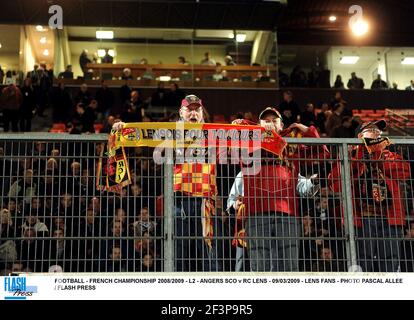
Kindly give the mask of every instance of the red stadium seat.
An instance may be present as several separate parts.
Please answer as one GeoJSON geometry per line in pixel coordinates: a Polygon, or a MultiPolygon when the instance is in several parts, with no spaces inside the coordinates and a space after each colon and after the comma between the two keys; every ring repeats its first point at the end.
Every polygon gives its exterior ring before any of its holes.
{"type": "Polygon", "coordinates": [[[52,129],[57,130],[61,130],[66,131],[66,125],[63,123],[55,123],[52,125],[52,129]]]}
{"type": "Polygon", "coordinates": [[[100,132],[103,128],[103,124],[94,124],[95,133],[100,133],[100,132]]]}

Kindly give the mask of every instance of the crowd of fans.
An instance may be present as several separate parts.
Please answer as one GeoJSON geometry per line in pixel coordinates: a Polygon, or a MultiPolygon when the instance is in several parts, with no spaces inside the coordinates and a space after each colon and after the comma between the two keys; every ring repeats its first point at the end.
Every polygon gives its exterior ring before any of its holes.
{"type": "MultiPolygon", "coordinates": [[[[65,272],[162,271],[163,259],[163,231],[162,208],[159,200],[162,194],[163,182],[162,167],[154,164],[147,149],[128,149],[132,181],[120,196],[97,190],[95,184],[98,177],[97,164],[102,152],[102,143],[46,143],[38,142],[33,144],[24,143],[24,153],[13,153],[14,147],[5,142],[0,149],[0,173],[2,177],[0,205],[0,269],[2,274],[25,271],[44,272],[56,264],[65,272]]],[[[61,80],[57,86],[52,86],[52,72],[42,65],[29,72],[21,88],[12,83],[4,88],[0,97],[0,102],[3,112],[4,131],[26,131],[31,131],[31,119],[36,115],[42,117],[47,107],[52,110],[53,122],[61,122],[66,124],[70,133],[94,133],[96,124],[102,124],[102,132],[109,132],[116,118],[126,122],[152,121],[150,114],[152,107],[163,106],[178,107],[185,94],[175,82],[167,89],[162,81],[151,97],[142,97],[139,90],[130,88],[128,71],[117,98],[104,79],[93,95],[85,83],[72,96],[61,80]]],[[[318,172],[321,188],[318,197],[301,203],[302,221],[302,236],[300,254],[301,271],[346,271],[345,241],[343,227],[337,212],[342,203],[327,188],[328,164],[313,168],[305,168],[304,172],[318,172]]],[[[292,92],[286,90],[283,94],[283,101],[278,107],[286,127],[294,123],[301,123],[307,126],[315,126],[322,137],[355,137],[362,120],[353,116],[352,109],[343,98],[340,92],[335,93],[332,101],[316,106],[311,102],[302,108],[296,103],[292,92]]],[[[214,221],[218,242],[217,251],[222,271],[233,271],[236,255],[229,239],[233,236],[235,219],[226,215],[223,208],[218,208],[223,212],[214,221]]],[[[406,230],[407,240],[401,250],[401,271],[413,271],[413,256],[414,224],[409,221],[406,230]]],[[[219,174],[220,200],[223,204],[239,168],[229,167],[219,174]]],[[[255,116],[249,112],[234,115],[229,119],[242,118],[255,121],[255,116]]],[[[355,76],[348,82],[348,87],[356,88],[364,84],[355,76]]],[[[178,119],[178,114],[172,114],[160,121],[174,121],[178,119]]],[[[407,199],[413,199],[410,186],[406,186],[407,199]]],[[[248,259],[244,259],[244,270],[249,271],[248,259]]],[[[375,86],[384,87],[382,80],[378,78],[375,86]]],[[[407,209],[411,215],[414,210],[408,205],[407,209]]],[[[68,67],[64,72],[70,75],[72,71],[68,67]]],[[[206,55],[206,63],[212,58],[206,55]]],[[[408,156],[411,150],[404,150],[408,156]]]]}
{"type": "Polygon", "coordinates": [[[102,154],[103,143],[37,143],[26,145],[27,156],[8,158],[5,151],[10,145],[4,144],[0,149],[0,169],[2,176],[0,207],[0,265],[1,275],[10,272],[47,272],[53,265],[59,265],[64,272],[121,271],[160,271],[162,264],[162,220],[155,214],[156,204],[156,194],[160,194],[160,173],[142,153],[142,149],[132,150],[129,154],[132,183],[120,196],[97,190],[96,185],[98,159],[102,154]]]}
{"type": "MultiPolygon", "coordinates": [[[[0,206],[0,270],[2,275],[12,272],[46,272],[55,265],[67,272],[163,271],[163,265],[163,168],[152,161],[152,150],[142,148],[127,148],[132,183],[119,195],[102,191],[95,186],[99,178],[97,166],[103,147],[102,143],[85,142],[49,143],[40,142],[19,144],[20,150],[16,150],[16,144],[4,142],[0,150],[0,171],[2,176],[0,206]]],[[[328,188],[328,175],[332,162],[326,161],[321,164],[307,164],[300,168],[302,174],[317,173],[319,182],[314,194],[300,201],[301,223],[302,228],[299,261],[300,271],[346,271],[346,241],[343,222],[341,215],[342,199],[328,188]]],[[[236,223],[236,215],[225,211],[224,205],[235,177],[240,170],[240,165],[220,165],[218,169],[217,183],[219,194],[217,205],[217,213],[213,220],[217,261],[222,271],[234,271],[236,262],[236,248],[231,245],[236,223]]],[[[401,249],[401,271],[414,272],[414,223],[408,219],[406,230],[406,238],[401,249]]],[[[409,184],[404,187],[404,199],[413,199],[412,191],[409,184]]],[[[249,271],[249,259],[245,255],[241,271],[249,271]]],[[[414,209],[407,200],[407,210],[412,216],[414,209]]],[[[406,156],[410,150],[402,150],[406,156]]]]}

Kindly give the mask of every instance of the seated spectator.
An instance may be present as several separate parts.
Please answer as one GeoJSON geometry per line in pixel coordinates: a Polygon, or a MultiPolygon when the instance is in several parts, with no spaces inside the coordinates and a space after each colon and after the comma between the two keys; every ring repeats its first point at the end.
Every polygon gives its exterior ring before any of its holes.
{"type": "Polygon", "coordinates": [[[26,211],[25,213],[26,219],[22,226],[20,227],[21,233],[21,235],[23,235],[27,229],[32,229],[37,233],[35,234],[39,235],[47,236],[49,230],[45,223],[42,222],[35,213],[36,212],[26,211]]]}
{"type": "Polygon", "coordinates": [[[9,238],[16,237],[15,230],[13,226],[13,220],[11,214],[9,210],[5,208],[4,208],[0,210],[0,246],[1,245],[3,241],[1,239],[5,239],[9,238]]]}
{"type": "Polygon", "coordinates": [[[4,128],[4,132],[8,132],[10,128],[10,124],[11,122],[13,132],[18,132],[19,130],[18,125],[20,112],[19,111],[21,105],[23,101],[23,97],[21,92],[19,88],[14,84],[10,84],[1,90],[0,101],[0,108],[2,109],[3,115],[2,120],[4,128]]]}
{"type": "Polygon", "coordinates": [[[271,79],[267,76],[263,75],[263,73],[259,71],[257,74],[257,75],[254,81],[257,82],[269,82],[270,80],[271,79]]]}
{"type": "Polygon", "coordinates": [[[166,96],[166,92],[164,86],[164,82],[160,81],[158,84],[157,90],[152,94],[151,99],[151,105],[154,106],[165,106],[167,105],[166,96]]]}
{"type": "Polygon", "coordinates": [[[23,240],[18,242],[16,248],[17,252],[17,259],[25,264],[25,267],[29,267],[34,272],[40,272],[44,271],[43,265],[45,256],[45,248],[44,241],[37,238],[36,229],[29,227],[24,230],[24,233],[22,234],[23,240]]]}
{"type": "Polygon", "coordinates": [[[24,266],[22,262],[18,261],[14,261],[11,266],[11,269],[12,273],[16,274],[23,273],[24,271],[24,266]]]}
{"type": "Polygon", "coordinates": [[[180,106],[182,101],[183,100],[185,96],[185,92],[180,89],[177,83],[172,83],[170,86],[170,92],[167,93],[166,101],[167,105],[167,106],[176,107],[180,106]]]}
{"type": "Polygon", "coordinates": [[[189,65],[189,64],[188,60],[187,62],[184,56],[180,56],[179,58],[178,56],[178,64],[185,65],[189,65]]]}
{"type": "Polygon", "coordinates": [[[123,122],[142,122],[143,117],[145,114],[145,109],[143,100],[141,99],[138,91],[132,91],[130,101],[126,102],[124,105],[123,110],[127,110],[121,114],[121,118],[123,122]]]}
{"type": "Polygon", "coordinates": [[[52,112],[53,121],[66,123],[70,117],[72,110],[73,105],[72,99],[69,93],[66,89],[64,83],[60,80],[57,86],[54,86],[51,91],[50,98],[51,106],[52,104],[53,114],[52,112]]]}
{"type": "Polygon", "coordinates": [[[16,200],[17,199],[10,198],[3,202],[6,209],[9,210],[10,216],[14,218],[21,218],[22,216],[22,212],[16,200]]]}
{"type": "Polygon", "coordinates": [[[102,80],[101,82],[101,86],[96,92],[95,98],[98,104],[98,107],[97,112],[102,114],[107,117],[109,113],[109,111],[113,108],[115,100],[113,91],[108,87],[106,80],[102,80]]]}
{"type": "Polygon", "coordinates": [[[281,114],[283,118],[283,122],[285,127],[287,128],[292,124],[297,122],[297,120],[299,113],[300,112],[299,107],[294,100],[293,93],[290,91],[285,91],[283,94],[283,101],[279,106],[279,111],[281,114]]]}
{"type": "Polygon", "coordinates": [[[222,70],[223,72],[223,70],[221,66],[217,66],[215,69],[215,72],[212,76],[213,80],[215,81],[219,81],[223,79],[222,70]]]}
{"type": "Polygon", "coordinates": [[[210,52],[205,52],[204,57],[203,61],[202,59],[200,63],[202,65],[214,66],[216,65],[216,61],[215,60],[211,58],[210,52]]]}
{"type": "Polygon", "coordinates": [[[357,77],[355,72],[352,72],[351,75],[351,79],[349,79],[347,86],[350,89],[364,89],[365,84],[364,83],[363,79],[357,77]]]}
{"type": "Polygon", "coordinates": [[[307,87],[307,80],[306,73],[302,70],[301,66],[296,66],[293,70],[291,74],[290,81],[291,86],[294,87],[307,87]]]}
{"type": "Polygon", "coordinates": [[[155,256],[153,252],[151,251],[146,253],[143,257],[141,261],[141,267],[139,271],[144,272],[158,272],[162,271],[162,269],[160,263],[161,262],[159,258],[155,256]]]}
{"type": "Polygon", "coordinates": [[[24,172],[24,177],[14,182],[9,191],[8,198],[23,199],[24,204],[30,204],[32,199],[37,193],[37,184],[33,178],[33,169],[26,169],[24,172]]]}
{"type": "Polygon", "coordinates": [[[222,79],[219,81],[230,81],[230,79],[229,79],[227,70],[222,70],[222,79]]]}
{"type": "Polygon", "coordinates": [[[111,115],[109,116],[108,116],[104,122],[104,126],[101,130],[100,133],[110,133],[112,129],[112,127],[115,121],[115,117],[111,115]]]}
{"type": "MultiPolygon", "coordinates": [[[[95,112],[97,105],[97,103],[92,103],[87,107],[82,103],[78,103],[76,107],[76,112],[78,115],[78,119],[81,126],[81,132],[84,133],[95,133],[94,125],[96,118],[95,112]]],[[[96,99],[92,101],[96,102],[96,99]]]]}
{"type": "Polygon", "coordinates": [[[124,68],[122,74],[122,80],[131,80],[133,79],[131,69],[127,68],[124,68]]]}
{"type": "Polygon", "coordinates": [[[25,209],[24,207],[24,212],[27,213],[31,213],[32,216],[42,217],[42,219],[45,215],[44,204],[43,198],[35,197],[33,197],[30,205],[26,205],[25,209]]]}
{"type": "Polygon", "coordinates": [[[326,124],[327,120],[331,114],[331,111],[329,110],[329,106],[327,103],[323,103],[321,109],[321,111],[317,114],[316,119],[316,125],[320,132],[321,136],[326,136],[326,124]]]}
{"type": "Polygon", "coordinates": [[[388,89],[388,83],[382,80],[381,75],[382,74],[378,74],[377,79],[373,81],[372,86],[371,84],[371,89],[376,90],[381,90],[388,89]]]}
{"type": "MultiPolygon", "coordinates": [[[[52,220],[52,224],[50,228],[50,231],[53,233],[58,230],[62,230],[65,235],[71,235],[70,230],[67,226],[65,220],[65,218],[69,219],[73,221],[72,217],[65,217],[61,216],[63,217],[54,217],[52,220]]],[[[74,228],[78,228],[77,224],[74,228]]]]}
{"type": "MultiPolygon", "coordinates": [[[[315,240],[311,239],[307,240],[301,240],[300,245],[300,254],[299,265],[300,271],[305,271],[309,272],[313,271],[312,266],[318,255],[317,250],[317,246],[315,240]]],[[[314,218],[310,215],[305,215],[302,220],[302,236],[306,238],[316,238],[315,222],[314,218]]]]}
{"type": "Polygon", "coordinates": [[[140,210],[140,214],[136,219],[136,220],[133,224],[135,230],[135,234],[138,235],[142,235],[146,232],[149,232],[150,234],[154,234],[156,229],[157,223],[153,220],[150,218],[148,207],[145,207],[140,210]]]}
{"type": "Polygon", "coordinates": [[[73,76],[72,65],[67,65],[66,69],[64,70],[66,71],[61,72],[58,76],[59,79],[73,79],[73,76]]]}
{"type": "Polygon", "coordinates": [[[154,80],[155,78],[155,76],[153,72],[152,68],[148,67],[144,73],[143,74],[141,78],[145,80],[154,80]]]}
{"type": "Polygon", "coordinates": [[[3,70],[2,69],[0,65],[0,84],[3,84],[4,75],[5,75],[3,70]]]}
{"type": "Polygon", "coordinates": [[[319,247],[319,260],[315,263],[314,263],[312,271],[317,272],[344,272],[343,264],[339,261],[334,259],[334,254],[330,247],[329,248],[329,244],[324,242],[319,247]]]}
{"type": "Polygon", "coordinates": [[[226,55],[224,59],[225,61],[226,66],[235,66],[236,64],[231,56],[232,55],[227,54],[229,55],[226,55]]]}
{"type": "Polygon", "coordinates": [[[86,85],[85,83],[81,85],[80,90],[74,100],[75,104],[82,103],[85,105],[89,105],[89,104],[92,99],[92,95],[88,89],[87,83],[86,85]]]}
{"type": "Polygon", "coordinates": [[[113,55],[112,57],[109,53],[109,51],[107,48],[105,51],[105,56],[101,58],[101,63],[105,63],[112,64],[113,62],[113,58],[114,60],[113,55]]]}
{"type": "Polygon", "coordinates": [[[344,84],[342,81],[342,79],[341,75],[337,75],[336,80],[334,84],[334,88],[337,89],[345,89],[344,84]]]}
{"type": "Polygon", "coordinates": [[[314,105],[312,103],[308,103],[305,108],[305,111],[300,114],[301,123],[307,127],[316,125],[316,118],[314,109],[314,105]]]}
{"type": "Polygon", "coordinates": [[[348,116],[352,117],[353,115],[352,110],[349,109],[351,108],[348,108],[347,102],[343,99],[342,94],[340,91],[336,91],[338,92],[335,92],[334,99],[331,101],[330,106],[332,110],[334,109],[336,105],[340,103],[344,104],[344,110],[342,113],[343,116],[348,116]]]}
{"type": "Polygon", "coordinates": [[[106,265],[105,272],[126,272],[127,270],[126,264],[122,250],[118,245],[115,245],[110,248],[109,259],[107,259],[106,265]]]}
{"type": "Polygon", "coordinates": [[[398,84],[395,82],[393,82],[392,85],[392,90],[400,90],[398,88],[398,84]]]}
{"type": "Polygon", "coordinates": [[[279,72],[279,87],[288,87],[289,83],[289,78],[288,74],[284,73],[282,69],[280,67],[279,72]]]}
{"type": "Polygon", "coordinates": [[[339,126],[334,128],[331,136],[329,137],[336,138],[354,138],[355,136],[355,131],[352,126],[353,125],[351,117],[346,116],[342,118],[342,124],[339,126]]]}
{"type": "Polygon", "coordinates": [[[326,130],[329,137],[332,137],[335,128],[340,126],[342,125],[342,121],[343,113],[345,109],[345,107],[344,103],[339,103],[334,107],[332,115],[329,118],[326,125],[326,130]]]}
{"type": "Polygon", "coordinates": [[[410,86],[409,86],[405,89],[408,91],[414,91],[414,80],[411,80],[410,82],[410,86]]]}
{"type": "Polygon", "coordinates": [[[75,242],[70,242],[65,240],[65,233],[63,229],[57,229],[53,232],[52,236],[55,240],[51,240],[50,244],[49,253],[46,257],[49,264],[54,265],[59,265],[63,267],[63,271],[67,272],[71,272],[71,263],[73,258],[74,258],[77,251],[71,246],[75,242]]]}
{"type": "Polygon", "coordinates": [[[142,58],[139,63],[139,64],[144,65],[148,65],[148,60],[146,58],[142,58]]]}

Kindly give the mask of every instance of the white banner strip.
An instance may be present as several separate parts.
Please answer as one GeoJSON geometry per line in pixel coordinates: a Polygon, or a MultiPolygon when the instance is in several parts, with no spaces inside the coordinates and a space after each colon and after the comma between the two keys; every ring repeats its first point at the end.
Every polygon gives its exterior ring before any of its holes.
{"type": "Polygon", "coordinates": [[[68,275],[64,274],[32,275],[23,275],[0,278],[3,288],[0,293],[0,300],[72,300],[76,299],[99,300],[103,299],[130,300],[238,300],[269,300],[312,299],[322,300],[331,299],[387,299],[413,299],[414,274],[389,274],[385,275],[377,274],[315,274],[309,275],[297,274],[275,275],[264,274],[232,275],[210,274],[206,275],[194,274],[114,274],[108,275],[96,274],[68,275]]]}

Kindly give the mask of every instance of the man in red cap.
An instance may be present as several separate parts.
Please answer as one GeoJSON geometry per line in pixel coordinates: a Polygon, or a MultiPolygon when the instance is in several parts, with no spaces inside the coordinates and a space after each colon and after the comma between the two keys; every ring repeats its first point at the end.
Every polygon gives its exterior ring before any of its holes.
{"type": "MultiPolygon", "coordinates": [[[[174,174],[173,178],[175,197],[175,270],[187,272],[196,271],[219,271],[217,256],[213,240],[213,217],[215,213],[215,201],[217,194],[216,171],[216,165],[201,160],[207,160],[208,154],[204,148],[190,148],[184,149],[175,149],[174,174]]],[[[182,101],[179,112],[180,122],[197,124],[204,123],[205,110],[201,99],[194,95],[188,95],[182,101]]],[[[113,129],[122,130],[124,122],[114,124],[113,129]]]]}
{"type": "MultiPolygon", "coordinates": [[[[216,171],[217,169],[215,164],[208,163],[207,159],[208,155],[205,148],[188,148],[187,150],[179,149],[175,150],[177,158],[174,169],[174,187],[176,203],[175,204],[176,215],[175,219],[176,241],[176,271],[202,271],[206,272],[219,270],[215,245],[212,239],[214,230],[213,225],[213,220],[215,213],[215,201],[217,194],[216,171]],[[184,151],[187,158],[184,163],[179,163],[178,159],[182,158],[184,151]],[[194,162],[190,159],[194,156],[194,162]],[[206,161],[199,161],[203,159],[206,161]]],[[[179,113],[180,117],[180,121],[190,123],[204,123],[204,119],[206,114],[202,101],[196,95],[188,95],[182,101],[179,113]]]]}
{"type": "MultiPolygon", "coordinates": [[[[299,175],[301,162],[297,160],[305,155],[306,146],[299,145],[285,148],[279,157],[263,150],[261,157],[261,171],[255,175],[243,175],[243,179],[238,180],[239,186],[234,186],[231,190],[240,190],[234,198],[239,200],[228,202],[228,206],[232,205],[237,211],[241,204],[245,203],[245,213],[247,217],[246,231],[248,240],[248,255],[250,259],[251,271],[258,272],[292,272],[299,271],[298,263],[299,253],[299,243],[298,239],[300,234],[299,219],[300,214],[297,190],[300,195],[306,196],[315,188],[311,180],[299,175]]],[[[316,128],[294,123],[287,130],[283,130],[283,123],[280,113],[274,108],[267,108],[260,113],[260,125],[264,127],[267,135],[273,136],[275,143],[285,143],[279,135],[288,134],[319,138],[316,128]]]]}
{"type": "MultiPolygon", "coordinates": [[[[388,138],[380,136],[387,126],[385,119],[367,123],[361,126],[358,137],[362,139],[364,144],[355,147],[351,153],[351,170],[354,223],[357,230],[358,260],[363,272],[397,272],[399,267],[400,242],[403,237],[403,227],[405,223],[406,211],[403,190],[400,183],[410,178],[410,164],[398,154],[390,151],[387,147],[391,144],[388,138]]],[[[335,192],[341,192],[342,188],[341,181],[341,168],[338,163],[333,168],[329,176],[331,189],[335,192]]]]}

